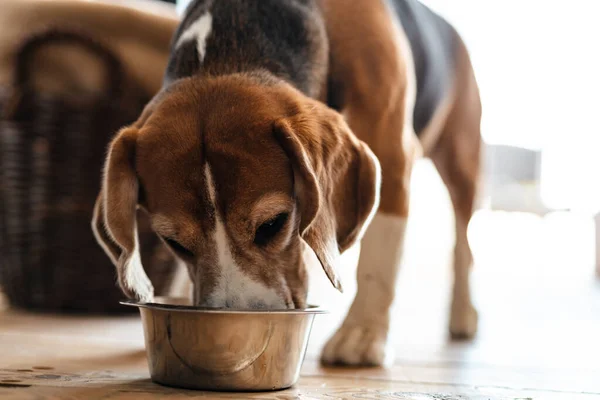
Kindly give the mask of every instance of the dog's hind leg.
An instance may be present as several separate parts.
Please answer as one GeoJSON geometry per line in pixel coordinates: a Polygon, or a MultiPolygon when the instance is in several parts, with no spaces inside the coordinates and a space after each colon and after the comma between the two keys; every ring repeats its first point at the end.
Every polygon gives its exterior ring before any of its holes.
{"type": "Polygon", "coordinates": [[[474,210],[480,175],[481,153],[482,141],[480,132],[481,108],[478,88],[466,49],[461,45],[459,63],[457,70],[456,89],[454,103],[440,137],[431,152],[430,156],[448,190],[453,205],[455,216],[456,240],[454,252],[454,281],[449,330],[452,338],[465,339],[475,335],[477,329],[478,315],[472,303],[469,276],[473,260],[470,246],[467,237],[467,228],[474,210]]]}

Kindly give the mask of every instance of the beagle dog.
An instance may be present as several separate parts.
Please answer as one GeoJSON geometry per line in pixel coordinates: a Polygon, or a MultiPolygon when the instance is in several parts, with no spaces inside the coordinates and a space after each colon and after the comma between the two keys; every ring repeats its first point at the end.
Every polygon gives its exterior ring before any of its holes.
{"type": "Polygon", "coordinates": [[[305,245],[314,251],[332,285],[341,290],[337,272],[340,254],[361,240],[357,295],[342,325],[323,349],[323,362],[356,365],[380,365],[389,360],[388,329],[409,211],[409,185],[413,164],[421,154],[431,158],[448,188],[456,216],[455,275],[449,330],[454,337],[472,337],[477,329],[477,315],[470,298],[469,275],[472,257],[467,238],[467,227],[474,209],[480,163],[480,102],[478,88],[467,51],[456,30],[417,0],[196,0],[191,2],[174,36],[163,86],[136,122],[117,133],[108,151],[103,181],[92,224],[98,240],[116,266],[120,285],[126,295],[151,302],[154,290],[140,262],[135,216],[138,206],[148,212],[155,231],[187,267],[193,286],[192,301],[197,306],[280,309],[306,306],[307,275],[302,254],[305,245]]]}

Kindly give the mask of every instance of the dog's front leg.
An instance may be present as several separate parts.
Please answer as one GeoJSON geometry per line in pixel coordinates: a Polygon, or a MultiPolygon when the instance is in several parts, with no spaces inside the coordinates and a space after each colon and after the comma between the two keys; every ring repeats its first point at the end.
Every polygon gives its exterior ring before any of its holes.
{"type": "Polygon", "coordinates": [[[393,359],[392,351],[387,346],[390,321],[390,309],[395,296],[396,281],[402,257],[409,206],[410,176],[418,147],[417,140],[412,127],[412,119],[407,116],[412,104],[405,85],[397,85],[398,90],[403,92],[395,98],[402,99],[395,107],[368,109],[364,107],[349,113],[349,121],[352,128],[361,139],[366,141],[380,160],[382,171],[382,180],[380,206],[378,211],[362,240],[357,275],[357,294],[344,322],[337,332],[326,345],[322,354],[322,362],[329,364],[366,365],[382,365],[393,359]],[[376,122],[370,123],[376,118],[376,122]]]}
{"type": "Polygon", "coordinates": [[[335,335],[329,341],[323,351],[323,361],[329,364],[370,365],[380,365],[388,363],[393,360],[393,351],[387,346],[390,321],[390,308],[393,301],[397,274],[401,262],[406,225],[406,217],[379,212],[375,217],[362,242],[357,274],[358,291],[345,320],[335,335]]]}
{"type": "MultiPolygon", "coordinates": [[[[342,82],[343,89],[339,93],[350,128],[360,139],[368,144],[380,161],[382,172],[381,196],[379,210],[362,240],[357,276],[358,292],[343,324],[326,345],[322,354],[322,362],[352,365],[381,365],[393,358],[387,345],[391,306],[393,302],[397,276],[402,256],[409,206],[409,195],[411,171],[419,145],[414,131],[412,119],[416,94],[416,81],[410,45],[404,32],[391,16],[385,2],[362,0],[351,1],[333,0],[327,2],[325,14],[329,24],[340,28],[330,30],[330,74],[333,82],[342,82]]],[[[334,83],[331,90],[334,95],[336,87],[334,83]]]]}
{"type": "Polygon", "coordinates": [[[361,365],[376,366],[387,364],[393,360],[393,351],[388,345],[388,333],[390,325],[390,311],[395,295],[397,277],[402,259],[408,213],[410,175],[413,160],[408,151],[396,158],[394,162],[382,162],[383,175],[380,207],[361,242],[361,249],[357,272],[357,294],[343,324],[325,346],[322,355],[322,361],[327,364],[361,365]],[[395,172],[386,174],[385,167],[395,172]]]}

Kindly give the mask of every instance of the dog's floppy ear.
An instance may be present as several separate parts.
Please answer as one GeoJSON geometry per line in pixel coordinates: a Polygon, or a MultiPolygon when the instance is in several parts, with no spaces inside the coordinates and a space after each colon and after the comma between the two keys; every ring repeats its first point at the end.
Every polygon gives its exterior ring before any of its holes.
{"type": "Polygon", "coordinates": [[[121,130],[110,145],[105,167],[101,191],[95,206],[92,224],[92,228],[97,240],[115,265],[117,269],[119,286],[127,296],[146,302],[151,301],[153,297],[153,287],[142,266],[138,242],[136,213],[137,213],[139,185],[134,166],[136,142],[139,130],[135,127],[129,127],[121,130]]]}
{"type": "Polygon", "coordinates": [[[307,108],[293,116],[281,119],[275,123],[274,130],[276,138],[290,159],[294,173],[296,195],[300,213],[300,235],[314,251],[330,281],[338,290],[342,290],[340,281],[336,273],[337,263],[341,254],[355,243],[361,239],[378,207],[381,173],[379,162],[368,146],[356,138],[340,114],[320,103],[311,101],[307,108]]]}

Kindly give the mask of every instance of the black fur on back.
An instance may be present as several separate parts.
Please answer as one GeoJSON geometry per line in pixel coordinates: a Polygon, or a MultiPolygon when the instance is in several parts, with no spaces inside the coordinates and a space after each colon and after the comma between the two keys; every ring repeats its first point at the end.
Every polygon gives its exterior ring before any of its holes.
{"type": "Polygon", "coordinates": [[[409,40],[413,56],[417,82],[417,94],[413,116],[415,133],[419,133],[426,127],[450,89],[455,76],[456,48],[459,38],[455,30],[442,18],[417,0],[389,0],[409,40]]]}
{"type": "Polygon", "coordinates": [[[314,0],[195,0],[189,6],[182,22],[176,32],[172,42],[173,52],[167,68],[165,84],[175,79],[196,74],[218,75],[264,69],[288,81],[307,95],[314,96],[322,78],[314,75],[315,68],[323,70],[325,76],[327,55],[327,40],[321,14],[314,0]],[[174,46],[187,28],[208,11],[212,17],[212,28],[206,42],[206,55],[201,63],[198,58],[195,41],[188,41],[175,50],[174,46]]]}

